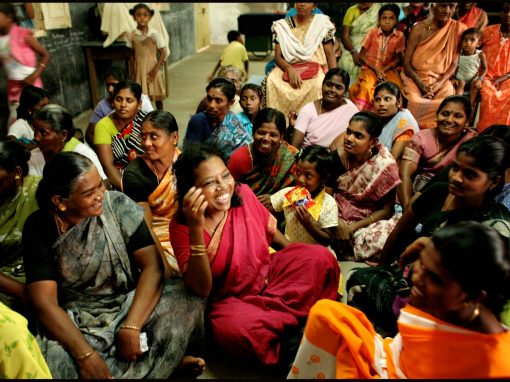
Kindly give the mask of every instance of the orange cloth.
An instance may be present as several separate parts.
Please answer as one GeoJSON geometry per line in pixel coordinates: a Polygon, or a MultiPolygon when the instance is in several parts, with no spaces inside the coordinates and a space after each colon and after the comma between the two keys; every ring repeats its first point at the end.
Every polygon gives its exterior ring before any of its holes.
{"type": "MultiPolygon", "coordinates": [[[[488,19],[487,20],[487,16],[486,12],[479,8],[475,6],[473,6],[466,14],[458,19],[461,22],[465,24],[469,28],[479,28],[479,24],[481,23],[481,19],[484,18],[486,24],[488,19]]],[[[481,25],[480,27],[484,27],[485,25],[481,25]]]]}
{"type": "MultiPolygon", "coordinates": [[[[426,85],[434,84],[448,70],[451,65],[457,61],[461,33],[467,28],[464,24],[458,21],[450,19],[442,28],[438,30],[432,35],[418,44],[411,58],[411,65],[422,82],[426,85]]],[[[422,97],[419,89],[415,82],[402,71],[401,75],[404,87],[404,95],[408,101],[408,108],[418,122],[420,128],[436,127],[435,114],[440,103],[447,96],[455,94],[455,90],[451,82],[447,81],[443,87],[435,95],[433,99],[427,99],[422,97]]]]}
{"type": "MultiPolygon", "coordinates": [[[[349,99],[357,106],[360,111],[366,110],[373,111],[374,91],[376,86],[379,82],[373,70],[367,67],[368,68],[362,68],[356,82],[349,88],[349,99]]],[[[395,83],[399,87],[402,92],[402,87],[403,87],[399,72],[397,70],[393,69],[386,72],[386,81],[390,81],[395,83]]]]}
{"type": "Polygon", "coordinates": [[[510,125],[510,79],[507,79],[496,88],[493,83],[494,79],[506,74],[510,73],[510,38],[501,46],[501,39],[499,35],[500,24],[487,26],[483,32],[483,53],[485,54],[488,67],[488,72],[483,82],[481,90],[480,118],[476,129],[481,132],[493,124],[503,124],[510,125]]]}
{"type": "Polygon", "coordinates": [[[288,377],[293,378],[478,378],[510,378],[510,331],[497,334],[485,334],[473,331],[444,322],[424,312],[409,305],[402,309],[398,322],[399,332],[395,338],[382,339],[362,312],[353,307],[333,301],[321,300],[314,305],[310,312],[303,339],[288,377]]]}

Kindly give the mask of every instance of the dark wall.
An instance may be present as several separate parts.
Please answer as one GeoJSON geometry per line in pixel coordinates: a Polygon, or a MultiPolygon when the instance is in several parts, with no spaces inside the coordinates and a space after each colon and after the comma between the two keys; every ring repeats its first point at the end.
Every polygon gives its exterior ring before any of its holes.
{"type": "Polygon", "coordinates": [[[161,15],[167,29],[169,36],[169,44],[170,52],[169,63],[175,62],[185,57],[195,53],[195,35],[194,12],[194,3],[170,3],[170,12],[161,12],[161,15]]]}

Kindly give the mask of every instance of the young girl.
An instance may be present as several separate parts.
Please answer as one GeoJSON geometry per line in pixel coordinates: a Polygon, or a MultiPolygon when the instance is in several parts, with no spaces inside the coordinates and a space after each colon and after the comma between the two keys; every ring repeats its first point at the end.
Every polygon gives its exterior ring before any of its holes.
{"type": "Polygon", "coordinates": [[[395,4],[386,4],[381,7],[379,11],[379,27],[370,29],[367,33],[363,42],[358,58],[363,65],[360,73],[355,83],[350,87],[349,92],[351,101],[357,106],[360,111],[373,109],[373,94],[376,84],[383,81],[391,81],[397,84],[402,90],[402,83],[398,69],[402,61],[405,44],[405,37],[403,33],[395,29],[401,9],[395,4]]]}
{"type": "Polygon", "coordinates": [[[154,10],[150,9],[146,4],[141,3],[136,5],[130,10],[130,14],[134,17],[137,27],[131,34],[127,40],[127,46],[133,47],[135,56],[134,81],[141,85],[143,93],[148,95],[156,104],[157,109],[163,109],[163,101],[166,97],[166,89],[159,70],[166,57],[164,41],[157,31],[149,26],[149,22],[154,14],[154,10]],[[159,59],[157,56],[159,52],[159,59]]]}
{"type": "Polygon", "coordinates": [[[302,150],[296,157],[296,169],[294,177],[297,186],[305,187],[313,200],[313,205],[308,208],[300,203],[293,203],[289,205],[286,196],[294,187],[284,188],[271,196],[271,203],[274,211],[279,212],[283,211],[285,215],[285,236],[292,242],[301,242],[329,246],[334,236],[334,232],[338,225],[338,208],[335,199],[325,192],[325,184],[331,172],[331,154],[327,148],[316,145],[311,145],[302,150]]]}
{"type": "Polygon", "coordinates": [[[253,122],[255,117],[260,109],[260,105],[262,90],[260,86],[255,84],[248,83],[243,86],[240,93],[240,104],[243,110],[243,111],[237,114],[243,125],[246,131],[252,136],[253,122]]]}
{"type": "Polygon", "coordinates": [[[10,126],[16,119],[16,108],[18,107],[21,92],[24,86],[31,85],[42,87],[42,83],[40,76],[48,63],[50,59],[50,55],[46,49],[42,46],[34,36],[32,30],[20,27],[16,24],[15,11],[11,4],[7,3],[0,3],[0,60],[5,70],[7,79],[7,93],[10,112],[8,124],[10,126]],[[41,57],[39,63],[37,60],[37,54],[41,57]]]}
{"type": "Polygon", "coordinates": [[[487,65],[485,55],[482,50],[477,49],[481,43],[481,30],[474,28],[469,28],[464,31],[461,37],[461,51],[459,57],[455,78],[452,82],[456,88],[456,95],[463,95],[466,87],[469,87],[470,100],[472,107],[472,111],[471,120],[475,111],[475,104],[477,96],[482,85],[483,79],[487,71],[487,65]]]}

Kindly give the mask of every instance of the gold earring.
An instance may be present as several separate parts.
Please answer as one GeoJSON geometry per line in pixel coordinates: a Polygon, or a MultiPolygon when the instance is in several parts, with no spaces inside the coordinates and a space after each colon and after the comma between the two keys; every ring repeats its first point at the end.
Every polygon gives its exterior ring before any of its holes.
{"type": "Polygon", "coordinates": [[[13,178],[16,180],[20,180],[20,176],[18,175],[17,175],[13,178]]]}

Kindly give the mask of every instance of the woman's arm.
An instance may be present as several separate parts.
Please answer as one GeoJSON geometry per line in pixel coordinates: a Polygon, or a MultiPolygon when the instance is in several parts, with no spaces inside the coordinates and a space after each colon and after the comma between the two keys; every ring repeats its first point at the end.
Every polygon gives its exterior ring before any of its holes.
{"type": "Polygon", "coordinates": [[[289,78],[289,82],[292,87],[296,89],[301,88],[302,80],[299,74],[294,70],[290,64],[286,62],[282,54],[281,49],[279,43],[275,43],[275,62],[278,67],[283,71],[288,73],[289,78]]]}
{"type": "Polygon", "coordinates": [[[343,147],[345,132],[343,132],[333,140],[329,147],[329,149],[332,153],[333,152],[337,150],[342,147],[343,147]]]}
{"type": "MultiPolygon", "coordinates": [[[[161,257],[157,250],[156,245],[149,245],[133,252],[132,256],[135,264],[140,271],[140,273],[136,287],[134,298],[128,313],[124,321],[123,326],[131,326],[141,329],[148,318],[151,314],[158,303],[161,297],[163,286],[162,282],[163,276],[163,266],[161,257]]],[[[137,357],[143,354],[140,348],[140,330],[124,329],[121,327],[117,334],[117,350],[122,357],[132,361],[136,361],[137,357]]]]}
{"type": "Polygon", "coordinates": [[[295,148],[300,149],[305,137],[304,133],[300,131],[295,128],[293,128],[292,138],[290,144],[295,147],[295,148]]]}
{"type": "Polygon", "coordinates": [[[119,169],[114,165],[114,161],[113,152],[111,144],[96,144],[95,147],[99,160],[110,182],[117,190],[121,190],[122,185],[121,176],[119,169]]]}
{"type": "Polygon", "coordinates": [[[332,40],[323,44],[324,52],[325,52],[326,60],[328,65],[328,69],[332,69],[336,67],[337,63],[334,50],[334,44],[333,40],[332,40]]]}
{"type": "Polygon", "coordinates": [[[164,48],[160,48],[159,51],[159,57],[153,69],[148,72],[147,79],[148,83],[152,83],[156,77],[157,74],[160,68],[165,59],[165,52],[164,48]]]}
{"type": "Polygon", "coordinates": [[[28,85],[33,85],[37,78],[39,78],[43,71],[49,63],[50,59],[50,54],[42,44],[40,44],[38,40],[31,34],[26,36],[25,40],[32,50],[41,57],[38,65],[35,71],[24,79],[23,82],[28,85]]]}
{"type": "Polygon", "coordinates": [[[405,159],[401,159],[399,167],[399,171],[401,182],[399,186],[397,186],[397,191],[398,197],[404,209],[406,209],[409,202],[413,194],[413,183],[412,178],[417,170],[418,166],[415,162],[405,159]]]}
{"type": "Polygon", "coordinates": [[[404,72],[407,76],[413,80],[417,86],[424,97],[429,93],[429,91],[426,86],[421,80],[415,71],[411,63],[412,57],[418,44],[422,38],[422,22],[419,22],[411,30],[405,51],[403,60],[404,72]]]}
{"type": "Polygon", "coordinates": [[[20,301],[24,302],[25,298],[24,291],[24,284],[0,272],[0,291],[13,296],[20,301]]]}
{"type": "Polygon", "coordinates": [[[284,248],[290,244],[290,242],[277,228],[273,239],[272,244],[275,248],[276,249],[280,249],[284,248]]]}
{"type": "Polygon", "coordinates": [[[393,189],[384,196],[379,202],[380,206],[377,210],[373,212],[367,217],[359,221],[350,224],[349,227],[352,233],[356,232],[358,229],[366,227],[380,220],[385,220],[389,219],[393,216],[394,212],[394,206],[396,193],[396,189],[393,189]]]}
{"type": "Polygon", "coordinates": [[[410,237],[412,234],[414,229],[418,222],[417,218],[413,211],[412,206],[409,206],[405,211],[388,237],[382,250],[381,255],[381,265],[390,265],[400,257],[400,253],[395,253],[402,242],[408,242],[410,237]]]}
{"type": "Polygon", "coordinates": [[[408,141],[404,140],[399,140],[401,141],[395,141],[392,146],[391,153],[395,160],[399,163],[403,153],[408,141]]]}
{"type": "Polygon", "coordinates": [[[105,362],[98,352],[95,352],[91,355],[80,360],[78,358],[94,350],[77,327],[71,320],[65,311],[58,305],[57,290],[57,283],[52,280],[44,280],[31,283],[26,285],[26,291],[29,301],[34,309],[37,317],[49,335],[61,344],[66,351],[75,359],[79,374],[81,379],[92,378],[100,378],[98,379],[113,378],[105,362]]]}

